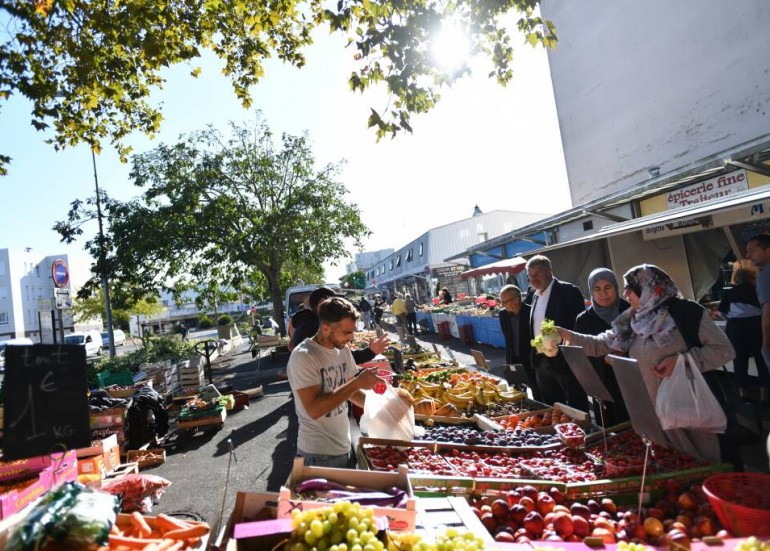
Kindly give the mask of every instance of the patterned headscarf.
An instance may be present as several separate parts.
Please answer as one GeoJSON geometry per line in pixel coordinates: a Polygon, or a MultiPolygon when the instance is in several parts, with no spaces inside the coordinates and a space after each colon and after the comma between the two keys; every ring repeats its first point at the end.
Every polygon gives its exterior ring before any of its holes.
{"type": "Polygon", "coordinates": [[[662,307],[668,300],[679,295],[679,291],[670,276],[656,265],[644,264],[630,269],[624,276],[626,287],[633,291],[639,298],[639,306],[638,310],[628,309],[619,316],[613,324],[614,334],[609,343],[612,349],[628,352],[631,337],[635,334],[643,338],[652,338],[658,346],[670,342],[671,332],[677,325],[668,312],[668,308],[662,307]]]}

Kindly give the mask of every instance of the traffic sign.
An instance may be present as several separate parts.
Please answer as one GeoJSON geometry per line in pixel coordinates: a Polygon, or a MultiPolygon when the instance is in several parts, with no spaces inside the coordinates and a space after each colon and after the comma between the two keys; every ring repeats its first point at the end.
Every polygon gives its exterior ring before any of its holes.
{"type": "Polygon", "coordinates": [[[55,299],[58,299],[71,298],[71,290],[68,288],[54,288],[53,291],[53,295],[55,299]]]}
{"type": "Polygon", "coordinates": [[[60,288],[66,287],[69,282],[69,272],[67,264],[61,259],[58,259],[53,262],[52,269],[52,277],[55,285],[60,288]]]}
{"type": "Polygon", "coordinates": [[[55,307],[58,309],[72,309],[72,299],[69,297],[57,297],[55,300],[55,307]]]}

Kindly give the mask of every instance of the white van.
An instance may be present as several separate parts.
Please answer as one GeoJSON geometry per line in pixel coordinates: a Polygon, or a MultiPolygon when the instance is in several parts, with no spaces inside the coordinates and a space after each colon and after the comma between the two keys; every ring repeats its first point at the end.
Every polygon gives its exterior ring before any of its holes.
{"type": "Polygon", "coordinates": [[[86,352],[86,356],[98,355],[102,355],[102,339],[101,332],[94,330],[88,330],[90,331],[72,333],[72,334],[65,335],[65,344],[72,345],[81,345],[85,347],[86,352]]]}
{"type": "Polygon", "coordinates": [[[306,302],[312,292],[317,288],[321,286],[325,286],[330,288],[337,293],[341,293],[339,285],[335,284],[326,283],[324,284],[314,284],[291,287],[286,291],[285,314],[285,327],[288,328],[288,321],[293,314],[297,312],[299,305],[306,302]]]}
{"type": "Polygon", "coordinates": [[[13,346],[29,345],[33,345],[34,343],[31,339],[27,338],[16,338],[7,340],[0,341],[0,372],[4,372],[5,362],[5,355],[6,347],[10,345],[13,346]]]}

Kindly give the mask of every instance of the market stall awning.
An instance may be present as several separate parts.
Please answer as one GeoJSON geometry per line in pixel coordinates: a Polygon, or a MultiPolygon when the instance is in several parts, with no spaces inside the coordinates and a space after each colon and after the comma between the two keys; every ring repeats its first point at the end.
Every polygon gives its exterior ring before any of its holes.
{"type": "Polygon", "coordinates": [[[518,256],[511,258],[502,260],[465,271],[460,275],[463,280],[475,277],[494,274],[509,274],[513,275],[517,274],[524,269],[527,261],[523,258],[518,256]]]}

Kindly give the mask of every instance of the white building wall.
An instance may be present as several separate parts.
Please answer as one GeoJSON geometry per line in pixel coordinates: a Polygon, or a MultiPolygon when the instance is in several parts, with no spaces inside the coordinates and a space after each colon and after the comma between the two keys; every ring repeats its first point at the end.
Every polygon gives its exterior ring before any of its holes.
{"type": "Polygon", "coordinates": [[[631,0],[571,2],[544,0],[540,8],[544,16],[554,22],[559,40],[556,48],[548,53],[573,206],[592,200],[645,181],[649,167],[658,166],[662,175],[770,133],[770,3],[763,0],[683,0],[675,2],[656,0],[641,2],[631,0]]]}
{"type": "MultiPolygon", "coordinates": [[[[66,254],[44,256],[31,249],[10,249],[0,249],[0,292],[0,314],[7,314],[8,324],[0,324],[0,339],[16,338],[28,336],[34,339],[39,338],[39,323],[38,318],[40,298],[53,298],[52,264],[57,259],[61,259],[68,264],[70,275],[68,287],[74,297],[77,292],[90,277],[90,262],[85,258],[74,258],[66,254]],[[6,299],[2,298],[2,293],[6,293],[6,299]]],[[[64,323],[65,331],[70,332],[76,329],[101,328],[101,320],[92,320],[76,327],[70,314],[65,310],[64,323]]],[[[50,316],[50,312],[44,313],[50,316]]]]}

